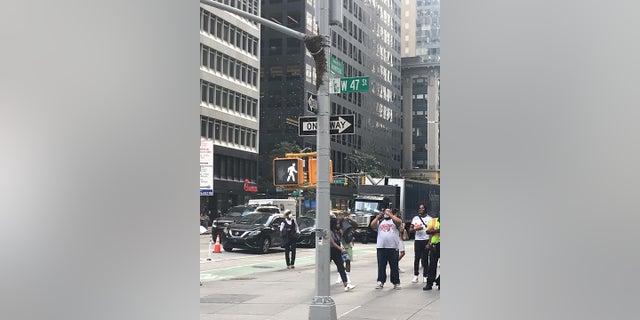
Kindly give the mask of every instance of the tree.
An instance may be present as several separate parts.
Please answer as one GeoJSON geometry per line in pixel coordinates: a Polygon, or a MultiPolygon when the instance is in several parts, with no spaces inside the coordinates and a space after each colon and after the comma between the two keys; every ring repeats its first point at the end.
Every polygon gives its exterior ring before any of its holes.
{"type": "Polygon", "coordinates": [[[381,163],[373,156],[369,154],[360,152],[354,152],[354,153],[347,155],[346,159],[352,163],[355,168],[358,172],[364,172],[371,176],[376,178],[380,178],[386,176],[386,171],[381,163]]]}

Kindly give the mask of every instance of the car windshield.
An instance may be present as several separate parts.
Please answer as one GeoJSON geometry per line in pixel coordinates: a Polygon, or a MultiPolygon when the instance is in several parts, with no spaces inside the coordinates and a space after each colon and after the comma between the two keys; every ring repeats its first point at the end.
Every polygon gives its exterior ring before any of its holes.
{"type": "Polygon", "coordinates": [[[355,203],[355,210],[357,211],[372,212],[376,212],[378,208],[378,203],[376,202],[370,202],[357,200],[355,203]]]}
{"type": "Polygon", "coordinates": [[[304,229],[310,227],[314,227],[315,225],[315,219],[308,218],[304,217],[302,217],[298,219],[297,220],[299,227],[299,229],[304,229]]]}
{"type": "Polygon", "coordinates": [[[226,215],[227,216],[232,217],[236,217],[245,216],[250,213],[255,209],[255,207],[238,206],[230,208],[226,215]]]}
{"type": "Polygon", "coordinates": [[[271,215],[270,213],[254,213],[247,215],[240,218],[237,222],[238,224],[253,225],[263,225],[267,223],[271,215]]]}
{"type": "Polygon", "coordinates": [[[260,207],[255,210],[257,212],[275,213],[279,213],[279,209],[277,208],[264,207],[260,207]]]}

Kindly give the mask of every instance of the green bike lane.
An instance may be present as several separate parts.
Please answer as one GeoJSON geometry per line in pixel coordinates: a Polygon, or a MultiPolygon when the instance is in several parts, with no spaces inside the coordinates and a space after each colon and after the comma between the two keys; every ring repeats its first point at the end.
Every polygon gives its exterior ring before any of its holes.
{"type": "MultiPolygon", "coordinates": [[[[256,262],[244,261],[250,259],[233,259],[227,263],[237,263],[237,265],[219,267],[219,268],[214,267],[209,270],[200,270],[200,282],[206,282],[215,281],[249,276],[250,275],[282,269],[285,269],[284,262],[283,251],[278,253],[269,255],[270,260],[256,262]]],[[[296,267],[302,267],[309,266],[315,264],[315,249],[310,250],[298,250],[303,255],[296,256],[296,267]],[[309,255],[308,251],[313,251],[309,255]]],[[[356,244],[353,249],[354,258],[356,262],[359,256],[364,258],[366,256],[375,256],[376,250],[375,243],[367,245],[362,245],[356,244]]],[[[413,252],[413,241],[405,241],[405,252],[413,252]]]]}

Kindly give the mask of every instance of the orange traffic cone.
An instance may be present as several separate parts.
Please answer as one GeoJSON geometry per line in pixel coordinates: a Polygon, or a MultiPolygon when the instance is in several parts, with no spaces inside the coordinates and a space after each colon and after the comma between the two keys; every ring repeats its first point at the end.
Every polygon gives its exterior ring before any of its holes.
{"type": "Polygon", "coordinates": [[[218,234],[216,238],[216,241],[214,245],[214,249],[213,252],[215,253],[219,253],[221,252],[220,235],[218,234]]]}

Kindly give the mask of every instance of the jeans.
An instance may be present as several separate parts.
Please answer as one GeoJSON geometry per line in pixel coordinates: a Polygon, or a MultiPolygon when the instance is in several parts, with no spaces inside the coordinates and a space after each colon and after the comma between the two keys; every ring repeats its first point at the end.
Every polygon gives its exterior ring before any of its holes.
{"type": "Polygon", "coordinates": [[[346,272],[344,268],[344,262],[342,258],[342,252],[336,248],[332,247],[330,249],[330,261],[333,260],[334,264],[335,264],[343,282],[343,283],[347,283],[347,279],[346,272]]]}
{"type": "Polygon", "coordinates": [[[285,258],[287,266],[293,265],[295,264],[296,250],[296,243],[295,239],[291,239],[289,240],[284,242],[285,256],[285,258]]]}
{"type": "Polygon", "coordinates": [[[426,245],[428,242],[428,240],[415,240],[414,245],[414,275],[417,276],[419,275],[419,270],[420,262],[422,262],[423,270],[423,277],[427,277],[428,273],[428,268],[429,250],[426,249],[426,245]]]}
{"type": "Polygon", "coordinates": [[[431,287],[434,281],[439,287],[440,283],[440,277],[436,278],[437,268],[437,264],[440,257],[440,244],[433,244],[429,252],[430,260],[428,271],[428,278],[426,286],[431,287]]]}
{"type": "Polygon", "coordinates": [[[377,248],[377,252],[378,272],[377,281],[378,281],[384,284],[387,281],[386,266],[388,264],[390,268],[390,273],[391,283],[396,284],[400,284],[399,272],[398,265],[398,257],[399,257],[397,249],[393,248],[377,248]]]}

